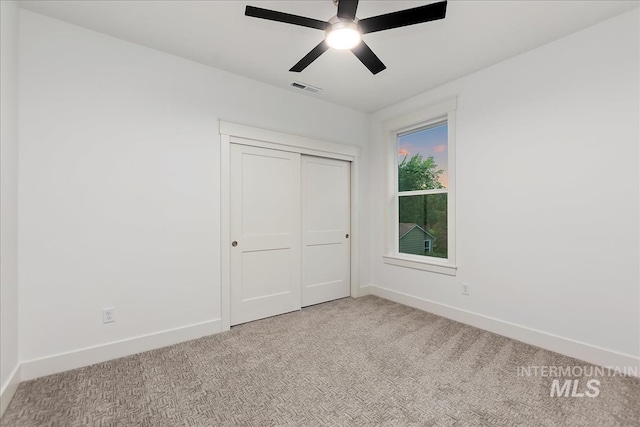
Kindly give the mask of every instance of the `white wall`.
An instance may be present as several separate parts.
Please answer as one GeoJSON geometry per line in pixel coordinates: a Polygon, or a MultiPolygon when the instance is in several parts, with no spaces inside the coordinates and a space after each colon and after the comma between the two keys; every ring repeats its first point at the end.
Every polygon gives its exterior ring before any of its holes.
{"type": "Polygon", "coordinates": [[[0,210],[0,327],[0,383],[2,398],[0,406],[0,416],[12,393],[12,384],[18,364],[18,215],[18,8],[16,2],[3,0],[0,4],[0,130],[0,210]]]}
{"type": "Polygon", "coordinates": [[[21,360],[26,361],[195,324],[220,319],[220,208],[218,119],[226,119],[356,145],[365,143],[368,133],[367,115],[237,76],[22,10],[20,30],[20,128],[21,132],[20,187],[21,360]],[[102,325],[102,307],[116,306],[116,323],[102,325]]]}
{"type": "MultiPolygon", "coordinates": [[[[375,113],[372,119],[372,146],[370,170],[371,206],[371,241],[372,285],[394,292],[372,288],[373,292],[415,302],[422,299],[443,312],[473,319],[463,310],[632,356],[640,356],[639,229],[639,50],[638,13],[637,9],[375,113]],[[383,264],[383,200],[385,156],[381,122],[451,96],[458,96],[457,127],[457,213],[458,275],[453,277],[383,264]],[[471,285],[469,298],[461,295],[461,281],[471,285]]],[[[524,328],[521,337],[527,341],[524,328]]]]}

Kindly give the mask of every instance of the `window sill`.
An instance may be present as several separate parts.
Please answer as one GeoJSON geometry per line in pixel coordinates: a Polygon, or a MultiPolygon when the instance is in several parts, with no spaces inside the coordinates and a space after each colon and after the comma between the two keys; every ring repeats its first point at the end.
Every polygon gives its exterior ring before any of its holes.
{"type": "Polygon", "coordinates": [[[423,261],[418,261],[410,259],[397,257],[398,256],[383,256],[384,263],[403,267],[417,269],[446,275],[455,276],[457,271],[457,266],[449,264],[440,263],[423,261]]]}

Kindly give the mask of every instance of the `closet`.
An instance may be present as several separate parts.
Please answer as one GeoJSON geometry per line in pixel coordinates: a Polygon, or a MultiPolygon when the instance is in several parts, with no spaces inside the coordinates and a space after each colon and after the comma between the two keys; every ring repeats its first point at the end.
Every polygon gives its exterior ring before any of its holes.
{"type": "Polygon", "coordinates": [[[229,170],[230,228],[230,324],[235,325],[296,310],[306,306],[350,296],[350,209],[351,203],[350,162],[287,151],[231,142],[229,170]]]}

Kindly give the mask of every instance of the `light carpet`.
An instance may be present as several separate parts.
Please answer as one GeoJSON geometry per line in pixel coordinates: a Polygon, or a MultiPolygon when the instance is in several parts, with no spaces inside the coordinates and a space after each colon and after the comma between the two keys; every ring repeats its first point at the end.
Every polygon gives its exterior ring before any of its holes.
{"type": "MultiPolygon", "coordinates": [[[[380,298],[371,296],[358,299],[343,299],[307,308],[300,311],[238,326],[228,332],[22,383],[0,423],[4,426],[426,426],[569,426],[640,425],[640,379],[622,376],[596,378],[601,382],[598,397],[549,397],[553,377],[518,376],[518,366],[592,366],[570,358],[380,298]]],[[[588,378],[577,377],[583,393],[588,378]]]]}

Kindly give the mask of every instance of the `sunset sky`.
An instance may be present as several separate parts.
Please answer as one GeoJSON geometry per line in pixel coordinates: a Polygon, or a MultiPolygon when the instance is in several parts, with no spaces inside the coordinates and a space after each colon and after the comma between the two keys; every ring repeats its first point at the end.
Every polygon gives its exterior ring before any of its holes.
{"type": "Polygon", "coordinates": [[[439,169],[443,169],[444,173],[440,177],[440,181],[446,188],[448,183],[447,160],[448,156],[447,143],[448,138],[447,123],[438,126],[402,136],[398,138],[398,164],[402,161],[407,154],[409,160],[415,153],[420,153],[424,159],[432,156],[437,164],[439,169]]]}

